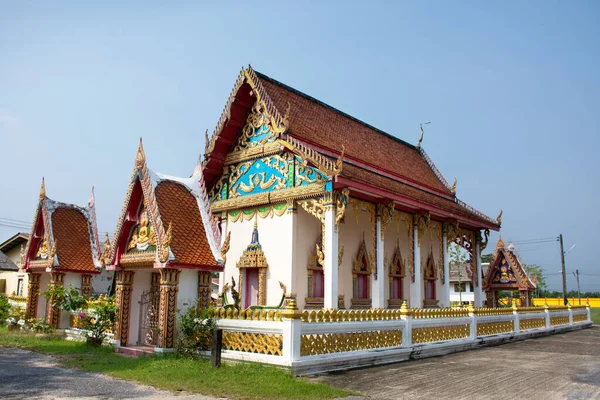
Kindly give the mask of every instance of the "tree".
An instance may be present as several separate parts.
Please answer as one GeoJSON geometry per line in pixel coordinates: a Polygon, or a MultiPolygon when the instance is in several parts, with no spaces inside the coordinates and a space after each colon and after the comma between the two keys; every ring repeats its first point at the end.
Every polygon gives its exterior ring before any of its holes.
{"type": "Polygon", "coordinates": [[[543,271],[542,267],[536,264],[532,264],[528,265],[527,264],[523,264],[524,267],[529,276],[530,279],[536,283],[536,288],[535,292],[537,297],[539,297],[541,293],[545,292],[547,287],[545,278],[543,275],[543,271]]]}
{"type": "MultiPolygon", "coordinates": [[[[462,301],[462,293],[463,289],[461,281],[462,281],[462,277],[460,271],[460,266],[466,263],[469,259],[468,252],[461,247],[455,243],[451,243],[449,247],[449,267],[451,271],[453,270],[457,271],[458,275],[459,287],[459,293],[461,303],[462,301]]],[[[466,276],[463,278],[467,278],[466,276]]]]}
{"type": "Polygon", "coordinates": [[[494,258],[494,254],[490,253],[491,254],[485,254],[481,255],[481,262],[484,263],[490,263],[492,262],[494,258]]]}

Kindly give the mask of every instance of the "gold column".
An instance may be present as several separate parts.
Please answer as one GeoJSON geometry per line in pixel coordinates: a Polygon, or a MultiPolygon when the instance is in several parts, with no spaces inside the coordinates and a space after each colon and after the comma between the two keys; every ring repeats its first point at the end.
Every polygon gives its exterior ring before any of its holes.
{"type": "Polygon", "coordinates": [[[158,346],[164,348],[172,348],[174,346],[177,304],[177,298],[180,270],[167,268],[161,270],[160,285],[160,298],[159,321],[159,331],[158,346]]]}
{"type": "MultiPolygon", "coordinates": [[[[61,310],[55,303],[54,295],[48,299],[47,304],[47,321],[50,326],[55,329],[60,329],[60,316],[61,310]]],[[[64,273],[58,272],[52,272],[51,275],[50,287],[64,286],[64,273]]]]}
{"type": "Polygon", "coordinates": [[[132,287],[135,271],[125,271],[121,270],[116,272],[116,305],[118,308],[118,313],[115,324],[114,338],[120,342],[120,345],[124,346],[127,344],[129,327],[131,301],[132,287]]]}
{"type": "Polygon", "coordinates": [[[81,293],[85,298],[89,299],[91,295],[92,285],[92,275],[86,274],[82,274],[81,277],[81,293]]]}
{"type": "Polygon", "coordinates": [[[258,271],[258,284],[259,288],[258,299],[258,305],[262,306],[266,305],[266,300],[267,290],[266,284],[267,278],[266,276],[267,272],[267,268],[259,268],[258,271]]]}
{"type": "Polygon", "coordinates": [[[26,308],[26,319],[37,318],[37,310],[40,288],[40,283],[41,273],[29,273],[28,280],[28,292],[26,308]]]}
{"type": "Polygon", "coordinates": [[[211,281],[212,273],[209,271],[198,271],[198,307],[205,308],[209,306],[211,301],[211,281]]]}

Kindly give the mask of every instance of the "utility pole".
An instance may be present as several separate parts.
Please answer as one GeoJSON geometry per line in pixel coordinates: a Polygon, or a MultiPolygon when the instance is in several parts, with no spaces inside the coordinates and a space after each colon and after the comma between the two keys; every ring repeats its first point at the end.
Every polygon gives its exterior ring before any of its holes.
{"type": "Polygon", "coordinates": [[[565,256],[565,254],[563,244],[563,237],[561,233],[559,236],[561,254],[562,272],[562,283],[563,295],[564,305],[566,306],[568,302],[567,296],[566,277],[565,256]]]}
{"type": "Polygon", "coordinates": [[[576,271],[574,274],[576,277],[577,282],[578,298],[578,302],[580,306],[581,304],[581,296],[580,289],[579,276],[579,272],[577,268],[576,271]]]}

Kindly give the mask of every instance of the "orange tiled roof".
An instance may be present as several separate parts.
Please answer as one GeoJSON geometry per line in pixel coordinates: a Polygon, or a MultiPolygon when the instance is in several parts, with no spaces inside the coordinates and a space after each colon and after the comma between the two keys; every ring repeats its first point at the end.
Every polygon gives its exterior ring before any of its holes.
{"type": "Polygon", "coordinates": [[[93,259],[90,244],[90,237],[88,221],[81,211],[74,208],[63,207],[59,207],[51,215],[53,235],[57,245],[57,254],[60,269],[65,270],[81,272],[97,272],[93,259]]]}
{"type": "Polygon", "coordinates": [[[292,135],[316,145],[321,146],[339,153],[345,146],[345,155],[376,167],[404,177],[416,183],[424,185],[432,189],[451,195],[450,191],[435,175],[416,147],[391,136],[375,128],[298,91],[257,72],[263,86],[279,111],[286,110],[289,102],[290,107],[289,122],[289,129],[292,135]]]}
{"type": "Polygon", "coordinates": [[[196,198],[190,193],[189,189],[182,184],[168,180],[163,180],[158,183],[155,189],[155,194],[163,224],[166,228],[172,222],[172,233],[171,250],[178,263],[220,268],[211,251],[196,198]]]}

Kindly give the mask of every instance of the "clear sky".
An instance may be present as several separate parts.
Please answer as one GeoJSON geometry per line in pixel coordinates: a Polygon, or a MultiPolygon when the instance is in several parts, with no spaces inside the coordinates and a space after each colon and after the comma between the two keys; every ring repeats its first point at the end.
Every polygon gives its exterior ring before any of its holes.
{"type": "MultiPolygon", "coordinates": [[[[42,176],[46,178],[47,195],[58,200],[83,204],[95,184],[99,230],[113,232],[122,205],[140,135],[152,170],[188,177],[204,147],[204,130],[213,130],[241,67],[251,63],[257,70],[313,96],[408,142],[417,143],[420,122],[430,121],[422,144],[449,182],[458,177],[458,197],[494,218],[504,208],[501,235],[515,241],[564,235],[566,248],[577,245],[567,256],[568,286],[576,288],[571,271],[580,268],[582,291],[600,290],[600,270],[598,266],[600,175],[600,1],[510,1],[302,2],[298,1],[196,2],[109,1],[97,2],[0,1],[0,218],[31,222],[42,176]]],[[[516,246],[525,262],[540,264],[547,271],[550,288],[560,289],[560,254],[556,243],[516,246]]],[[[0,242],[20,229],[0,225],[0,242]]],[[[493,235],[488,251],[492,249],[498,236],[493,235]]]]}

